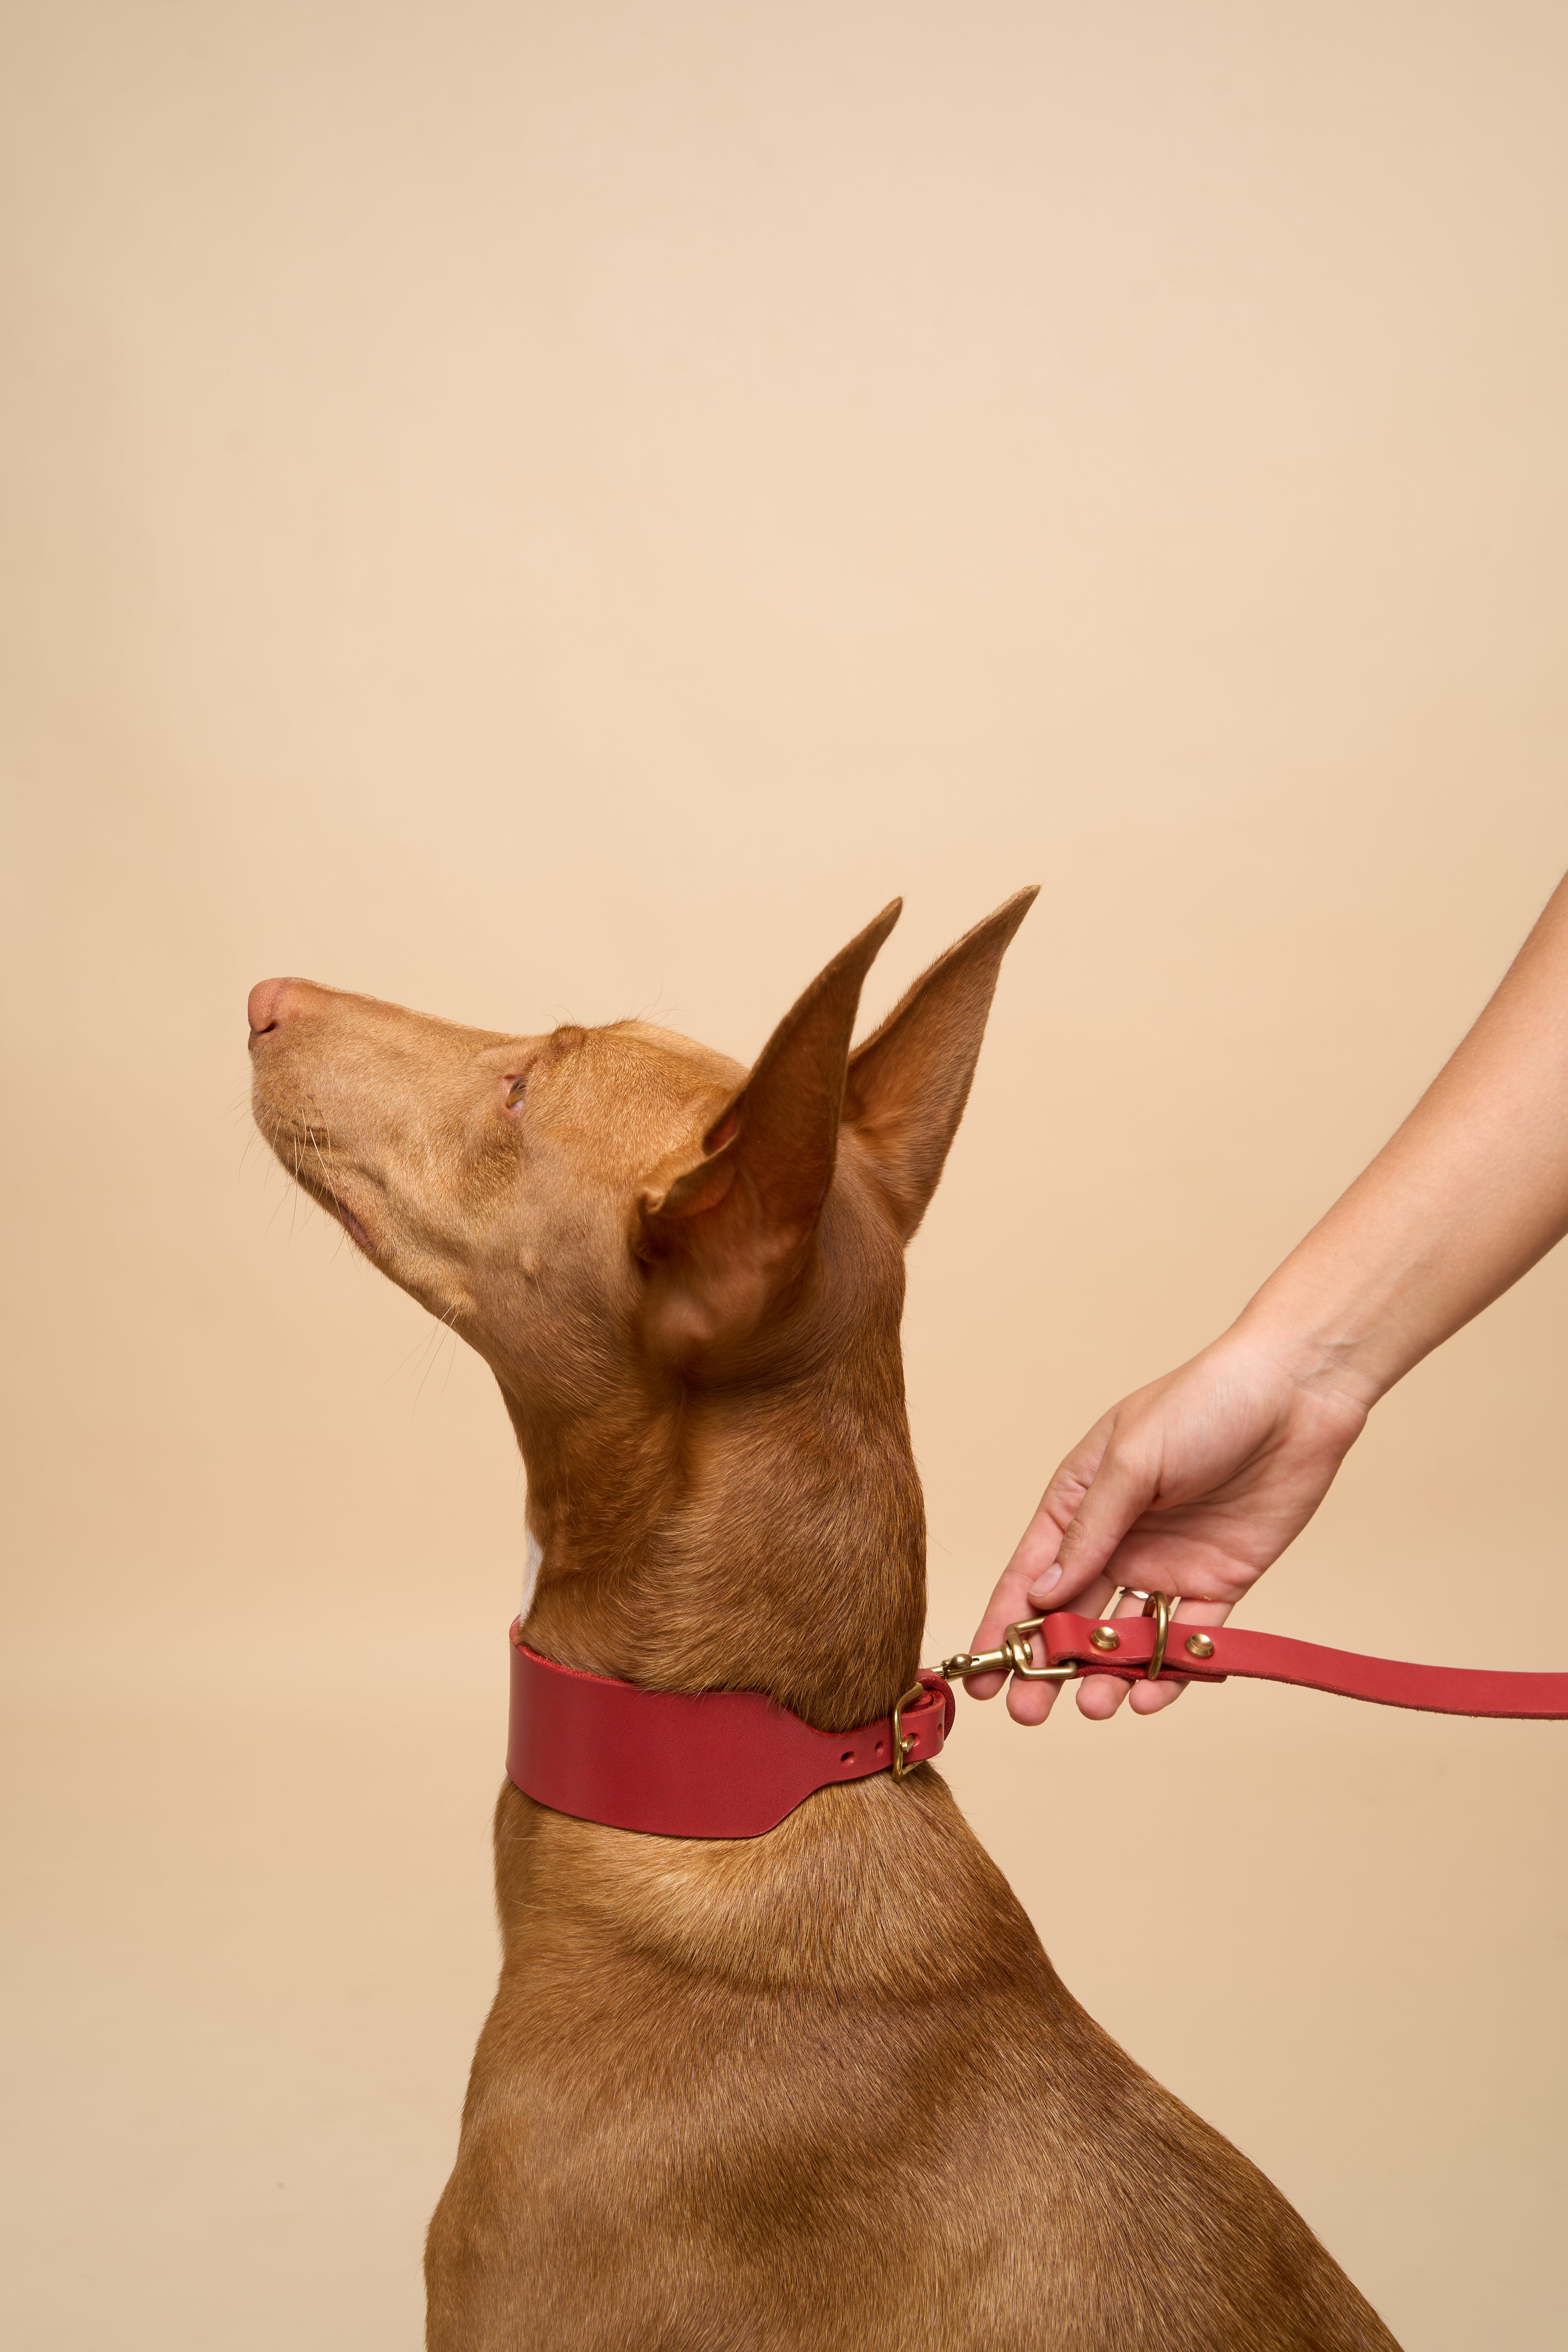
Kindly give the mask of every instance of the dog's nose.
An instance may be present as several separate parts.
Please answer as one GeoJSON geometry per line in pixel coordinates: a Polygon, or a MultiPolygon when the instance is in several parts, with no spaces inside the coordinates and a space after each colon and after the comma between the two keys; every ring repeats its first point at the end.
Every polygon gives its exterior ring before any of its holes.
{"type": "Polygon", "coordinates": [[[252,1038],[278,1028],[288,1016],[292,1002],[304,992],[303,984],[287,978],[274,978],[260,982],[250,991],[247,1002],[247,1017],[252,1038]]]}

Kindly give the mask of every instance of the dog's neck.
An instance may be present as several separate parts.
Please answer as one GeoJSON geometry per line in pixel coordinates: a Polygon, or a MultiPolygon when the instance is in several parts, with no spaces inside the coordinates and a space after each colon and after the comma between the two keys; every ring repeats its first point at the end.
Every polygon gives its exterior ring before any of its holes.
{"type": "Polygon", "coordinates": [[[762,1688],[823,1728],[845,1728],[883,1714],[912,1680],[924,1617],[924,1519],[906,1420],[896,1305],[828,1364],[789,1381],[741,1391],[685,1390],[660,1411],[619,1410],[546,1438],[512,1406],[530,1477],[527,1638],[557,1661],[665,1688],[762,1688]]]}

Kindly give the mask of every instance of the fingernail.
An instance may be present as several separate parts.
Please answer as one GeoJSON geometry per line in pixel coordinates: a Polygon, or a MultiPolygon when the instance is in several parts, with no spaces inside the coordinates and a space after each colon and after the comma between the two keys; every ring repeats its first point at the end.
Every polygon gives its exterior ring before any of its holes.
{"type": "Polygon", "coordinates": [[[1042,1601],[1060,1580],[1063,1572],[1058,1563],[1051,1568],[1029,1589],[1029,1597],[1032,1602],[1042,1601]]]}

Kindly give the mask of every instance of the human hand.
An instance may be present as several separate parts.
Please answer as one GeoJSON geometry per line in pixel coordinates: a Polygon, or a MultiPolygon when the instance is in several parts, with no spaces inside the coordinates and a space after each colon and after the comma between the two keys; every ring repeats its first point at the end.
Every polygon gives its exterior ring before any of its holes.
{"type": "MultiPolygon", "coordinates": [[[[1176,1620],[1216,1625],[1312,1517],[1365,1420],[1371,1398],[1321,1372],[1292,1369],[1285,1352],[1237,1327],[1188,1363],[1123,1400],[1102,1418],[1058,1467],[1000,1580],[971,1646],[976,1652],[996,1646],[1006,1625],[1073,1602],[1097,1614],[1119,1585],[1177,1595],[1176,1620]]],[[[1079,1708],[1093,1719],[1108,1719],[1131,1692],[1134,1711],[1152,1714],[1180,1696],[1181,1682],[1134,1683],[1092,1673],[1078,1680],[1079,1708]]],[[[1022,1725],[1045,1721],[1058,1685],[1011,1680],[1008,1711],[1022,1725]]],[[[994,1673],[969,1678],[965,1686],[978,1698],[993,1697],[1006,1678],[994,1673]]],[[[1137,1613],[1142,1601],[1129,1596],[1117,1613],[1137,1613]]]]}

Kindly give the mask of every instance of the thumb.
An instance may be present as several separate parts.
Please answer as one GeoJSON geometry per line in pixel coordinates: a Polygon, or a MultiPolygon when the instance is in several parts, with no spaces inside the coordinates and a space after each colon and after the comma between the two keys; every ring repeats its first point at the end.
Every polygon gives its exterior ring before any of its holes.
{"type": "Polygon", "coordinates": [[[1129,1461],[1113,1439],[1065,1529],[1055,1566],[1035,1580],[1030,1589],[1029,1600],[1037,1607],[1058,1607],[1079,1596],[1104,1572],[1127,1533],[1154,1500],[1159,1486],[1156,1468],[1129,1461]]]}

